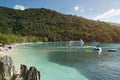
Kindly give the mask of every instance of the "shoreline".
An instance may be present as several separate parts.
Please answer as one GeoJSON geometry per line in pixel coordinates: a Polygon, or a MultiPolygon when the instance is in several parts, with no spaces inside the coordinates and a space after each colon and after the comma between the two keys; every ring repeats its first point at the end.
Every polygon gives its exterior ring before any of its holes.
{"type": "Polygon", "coordinates": [[[14,43],[9,45],[8,44],[3,47],[0,47],[0,57],[4,56],[8,54],[14,50],[15,50],[15,47],[19,44],[14,43]],[[9,48],[10,47],[12,48],[9,48]]]}
{"type": "Polygon", "coordinates": [[[6,55],[12,51],[14,50],[12,49],[2,48],[2,50],[0,52],[0,56],[2,56],[6,55]]]}
{"type": "Polygon", "coordinates": [[[4,56],[8,54],[14,50],[15,50],[16,46],[20,45],[29,44],[33,44],[33,42],[27,42],[25,43],[15,43],[7,44],[3,47],[0,47],[0,57],[4,56]],[[11,46],[11,49],[7,48],[10,46],[11,46]]]}

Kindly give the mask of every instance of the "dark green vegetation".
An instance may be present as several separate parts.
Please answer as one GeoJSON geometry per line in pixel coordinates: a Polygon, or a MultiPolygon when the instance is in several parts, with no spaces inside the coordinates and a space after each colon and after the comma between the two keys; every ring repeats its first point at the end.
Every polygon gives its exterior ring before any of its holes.
{"type": "Polygon", "coordinates": [[[15,10],[10,8],[0,7],[0,43],[2,39],[1,36],[2,35],[6,35],[8,42],[15,42],[34,41],[64,41],[75,40],[79,40],[81,37],[84,41],[88,42],[92,41],[107,42],[120,42],[120,36],[119,38],[120,32],[120,27],[118,26],[111,25],[110,23],[105,23],[105,22],[89,20],[82,17],[75,16],[62,14],[52,10],[42,8],[38,9],[27,9],[23,11],[19,10],[15,10]],[[16,38],[11,38],[14,36],[16,38]]]}

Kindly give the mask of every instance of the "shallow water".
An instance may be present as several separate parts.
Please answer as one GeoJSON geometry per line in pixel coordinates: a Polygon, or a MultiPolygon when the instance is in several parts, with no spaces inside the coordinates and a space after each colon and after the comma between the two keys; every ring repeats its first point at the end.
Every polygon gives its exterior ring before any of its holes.
{"type": "Polygon", "coordinates": [[[66,43],[62,43],[45,43],[31,44],[21,45],[16,48],[16,51],[12,52],[12,54],[8,54],[13,58],[16,69],[19,70],[20,63],[21,64],[25,64],[29,67],[30,66],[35,66],[41,73],[41,80],[120,80],[120,48],[119,50],[120,44],[104,44],[106,43],[99,45],[102,47],[103,51],[100,56],[96,51],[95,51],[91,48],[67,48],[65,47],[66,43]],[[116,47],[118,51],[114,52],[108,52],[108,47],[116,47]]]}

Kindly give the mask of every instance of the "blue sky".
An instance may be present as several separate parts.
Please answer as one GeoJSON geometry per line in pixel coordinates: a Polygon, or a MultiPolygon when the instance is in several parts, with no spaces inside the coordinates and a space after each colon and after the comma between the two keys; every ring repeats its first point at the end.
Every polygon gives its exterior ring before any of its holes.
{"type": "Polygon", "coordinates": [[[0,6],[4,6],[12,8],[19,9],[23,10],[27,8],[47,8],[58,11],[59,12],[66,14],[70,14],[84,17],[90,19],[96,20],[100,20],[110,22],[120,23],[120,0],[0,0],[0,6]]]}

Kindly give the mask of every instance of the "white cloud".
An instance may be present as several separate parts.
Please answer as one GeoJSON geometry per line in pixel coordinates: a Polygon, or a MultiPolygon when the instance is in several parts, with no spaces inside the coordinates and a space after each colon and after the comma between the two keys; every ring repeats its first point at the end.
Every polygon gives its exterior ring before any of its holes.
{"type": "Polygon", "coordinates": [[[112,9],[108,11],[95,17],[94,18],[96,21],[98,19],[109,18],[120,15],[120,9],[112,9]]]}
{"type": "Polygon", "coordinates": [[[80,11],[80,13],[82,13],[86,10],[81,6],[75,6],[74,9],[76,11],[80,11]]]}
{"type": "Polygon", "coordinates": [[[83,7],[82,9],[81,7],[80,12],[83,13],[85,9],[83,7]]]}
{"type": "Polygon", "coordinates": [[[21,10],[25,10],[25,7],[21,5],[16,5],[15,4],[14,9],[21,10]]]}
{"type": "Polygon", "coordinates": [[[80,10],[79,9],[79,6],[75,6],[74,9],[76,11],[80,10]]]}
{"type": "Polygon", "coordinates": [[[89,8],[89,11],[93,11],[93,8],[89,8]]]}

